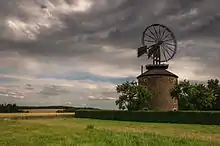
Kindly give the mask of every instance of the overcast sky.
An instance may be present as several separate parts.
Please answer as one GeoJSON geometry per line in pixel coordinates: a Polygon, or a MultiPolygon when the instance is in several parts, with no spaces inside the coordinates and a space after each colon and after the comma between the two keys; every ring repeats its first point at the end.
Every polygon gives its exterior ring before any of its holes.
{"type": "Polygon", "coordinates": [[[128,79],[131,80],[140,74],[140,65],[147,63],[146,59],[137,59],[136,48],[141,47],[141,37],[142,33],[147,26],[154,23],[158,23],[163,24],[170,28],[174,33],[178,42],[177,52],[173,60],[169,61],[169,70],[178,75],[180,79],[198,80],[202,81],[212,78],[220,78],[220,72],[220,4],[220,0],[0,0],[0,103],[16,103],[19,105],[61,105],[84,106],[93,106],[110,109],[115,108],[115,104],[114,100],[117,96],[115,89],[116,84],[120,83],[128,79]]]}

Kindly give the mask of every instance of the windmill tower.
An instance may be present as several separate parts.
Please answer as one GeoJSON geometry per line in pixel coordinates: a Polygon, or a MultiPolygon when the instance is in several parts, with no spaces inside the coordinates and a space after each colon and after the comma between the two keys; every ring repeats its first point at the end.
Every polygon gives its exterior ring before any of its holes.
{"type": "Polygon", "coordinates": [[[137,78],[139,84],[142,85],[146,86],[152,93],[152,98],[151,105],[153,110],[166,111],[174,110],[178,110],[178,102],[176,98],[172,98],[170,94],[171,89],[178,83],[178,76],[168,71],[168,64],[161,64],[168,61],[173,58],[176,52],[177,46],[177,42],[174,35],[171,31],[170,29],[163,25],[159,24],[155,24],[148,26],[143,33],[142,40],[142,47],[138,48],[137,56],[139,57],[145,54],[147,54],[147,58],[153,60],[153,63],[145,66],[147,71],[143,72],[143,68],[142,66],[141,73],[137,78]]]}

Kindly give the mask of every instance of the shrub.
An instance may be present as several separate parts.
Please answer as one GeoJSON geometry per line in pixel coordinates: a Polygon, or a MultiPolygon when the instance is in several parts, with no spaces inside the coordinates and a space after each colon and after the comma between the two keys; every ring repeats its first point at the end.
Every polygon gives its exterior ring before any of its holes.
{"type": "Polygon", "coordinates": [[[116,90],[118,94],[119,92],[119,98],[115,102],[118,107],[123,110],[126,109],[130,111],[138,110],[142,109],[146,107],[150,107],[150,101],[152,97],[152,93],[150,91],[149,92],[145,86],[140,85],[135,81],[130,81],[132,82],[127,81],[123,83],[116,86],[116,90]]]}
{"type": "Polygon", "coordinates": [[[216,125],[220,124],[220,112],[204,112],[184,111],[172,112],[174,111],[167,112],[163,112],[143,111],[124,111],[104,110],[77,110],[75,113],[75,117],[78,118],[89,118],[107,120],[114,120],[127,121],[148,122],[159,122],[172,123],[193,124],[201,124],[216,125]]]}
{"type": "Polygon", "coordinates": [[[86,130],[90,130],[94,129],[94,125],[92,124],[90,124],[86,126],[86,130]]]}
{"type": "Polygon", "coordinates": [[[60,109],[55,112],[60,113],[76,112],[74,111],[78,110],[101,110],[99,109],[86,107],[68,107],[70,108],[60,109]]]}
{"type": "Polygon", "coordinates": [[[56,113],[64,113],[64,110],[57,110],[56,113]]]}

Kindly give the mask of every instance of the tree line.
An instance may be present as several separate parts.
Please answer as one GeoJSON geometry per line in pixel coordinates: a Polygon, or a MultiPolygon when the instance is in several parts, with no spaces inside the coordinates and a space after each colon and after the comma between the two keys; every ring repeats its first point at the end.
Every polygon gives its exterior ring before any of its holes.
{"type": "Polygon", "coordinates": [[[19,109],[19,107],[15,104],[0,104],[0,113],[12,113],[23,112],[23,110],[19,109]]]}
{"type": "Polygon", "coordinates": [[[27,112],[29,111],[25,111],[23,110],[38,109],[57,109],[56,113],[57,112],[76,112],[74,111],[82,109],[87,110],[101,110],[97,108],[87,107],[80,107],[64,106],[18,106],[15,104],[0,104],[0,113],[14,113],[23,112],[27,112]]]}
{"type": "MultiPolygon", "coordinates": [[[[220,110],[220,87],[219,80],[217,79],[209,79],[206,84],[198,83],[194,83],[194,84],[187,80],[181,81],[172,89],[170,93],[173,98],[178,98],[179,110],[220,110]]],[[[141,109],[146,108],[150,109],[151,108],[150,101],[152,98],[152,93],[143,86],[139,85],[136,81],[127,81],[125,82],[116,86],[116,90],[119,95],[119,99],[115,102],[119,109],[136,110],[143,110],[141,109]]]]}

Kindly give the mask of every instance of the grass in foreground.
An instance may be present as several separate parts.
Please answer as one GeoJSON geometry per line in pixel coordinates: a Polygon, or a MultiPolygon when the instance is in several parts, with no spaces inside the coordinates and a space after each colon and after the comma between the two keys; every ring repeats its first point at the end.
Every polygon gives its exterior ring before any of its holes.
{"type": "Polygon", "coordinates": [[[5,145],[15,146],[23,145],[21,146],[29,145],[33,146],[38,145],[45,146],[43,145],[48,145],[54,146],[59,145],[66,146],[70,145],[75,146],[149,146],[172,146],[176,145],[193,146],[220,146],[220,126],[198,125],[169,124],[144,123],[128,122],[106,121],[97,120],[83,119],[61,118],[63,119],[52,119],[18,120],[0,120],[0,145],[4,146],[5,145]]]}

